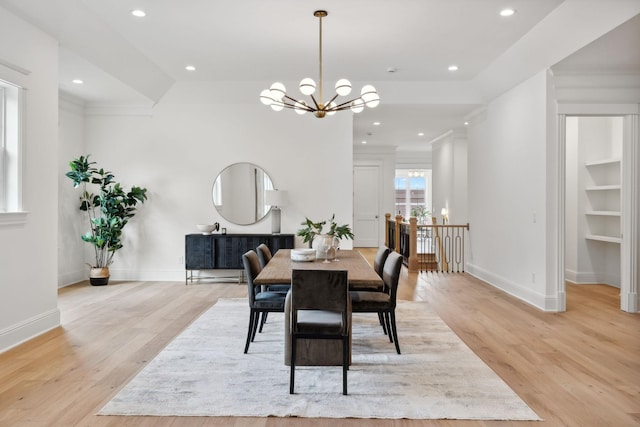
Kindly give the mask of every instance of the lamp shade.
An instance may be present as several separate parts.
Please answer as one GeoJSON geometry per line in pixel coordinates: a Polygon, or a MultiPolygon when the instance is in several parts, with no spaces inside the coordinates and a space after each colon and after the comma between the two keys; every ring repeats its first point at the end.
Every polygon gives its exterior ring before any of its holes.
{"type": "Polygon", "coordinates": [[[288,195],[287,191],[271,190],[267,190],[265,194],[265,204],[272,206],[276,206],[280,207],[288,205],[288,195]]]}

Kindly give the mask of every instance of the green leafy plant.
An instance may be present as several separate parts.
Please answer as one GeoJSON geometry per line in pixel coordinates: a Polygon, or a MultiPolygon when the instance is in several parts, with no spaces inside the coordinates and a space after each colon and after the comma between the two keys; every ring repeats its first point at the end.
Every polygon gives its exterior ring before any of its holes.
{"type": "Polygon", "coordinates": [[[316,235],[325,234],[343,239],[353,239],[354,235],[349,225],[348,224],[338,225],[335,221],[335,215],[334,213],[330,219],[319,222],[314,222],[307,218],[301,223],[304,227],[298,230],[296,234],[303,238],[303,243],[312,242],[316,235]],[[324,228],[329,222],[329,230],[325,233],[323,233],[324,228]]]}
{"type": "Polygon", "coordinates": [[[80,203],[79,210],[86,212],[89,221],[90,231],[81,236],[82,240],[93,245],[95,252],[95,264],[91,267],[108,267],[112,262],[113,257],[116,251],[123,247],[121,239],[124,227],[135,214],[138,203],[143,204],[147,198],[146,193],[148,189],[134,186],[128,191],[124,190],[119,182],[115,182],[115,177],[112,172],[95,168],[95,162],[89,162],[89,154],[72,160],[69,164],[71,170],[64,175],[73,181],[74,188],[81,188],[80,203]],[[97,195],[89,191],[88,185],[98,186],[97,195]]]}
{"type": "Polygon", "coordinates": [[[427,217],[431,215],[431,211],[429,210],[424,206],[418,206],[411,209],[411,216],[415,217],[422,221],[425,221],[427,217]]]}

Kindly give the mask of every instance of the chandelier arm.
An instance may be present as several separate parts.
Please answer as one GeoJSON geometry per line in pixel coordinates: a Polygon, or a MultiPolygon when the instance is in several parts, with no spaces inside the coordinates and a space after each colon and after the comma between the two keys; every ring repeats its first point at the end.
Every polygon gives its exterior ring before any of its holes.
{"type": "Polygon", "coordinates": [[[332,111],[342,111],[347,110],[351,108],[352,107],[348,105],[344,105],[340,107],[337,107],[331,110],[332,111]]]}
{"type": "MultiPolygon", "coordinates": [[[[331,97],[331,100],[326,104],[324,105],[328,106],[340,95],[336,94],[332,99],[331,97]]],[[[325,110],[329,111],[333,111],[335,109],[333,108],[328,108],[325,110]]]]}
{"type": "Polygon", "coordinates": [[[319,105],[314,96],[313,95],[312,93],[310,96],[313,101],[315,105],[316,109],[312,111],[317,111],[322,110],[319,105]]]}
{"type": "Polygon", "coordinates": [[[285,94],[284,97],[285,98],[293,102],[293,104],[288,104],[283,102],[283,105],[288,106],[288,108],[290,108],[312,112],[316,111],[307,105],[302,103],[302,102],[289,96],[285,94]]]}
{"type": "Polygon", "coordinates": [[[336,107],[331,109],[337,111],[338,111],[350,108],[350,104],[354,101],[358,99],[361,99],[361,97],[357,97],[347,101],[335,106],[336,107]]]}

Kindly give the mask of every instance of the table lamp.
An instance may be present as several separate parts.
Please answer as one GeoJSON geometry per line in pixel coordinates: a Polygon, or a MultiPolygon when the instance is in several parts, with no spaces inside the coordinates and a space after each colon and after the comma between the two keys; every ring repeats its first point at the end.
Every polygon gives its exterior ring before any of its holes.
{"type": "Polygon", "coordinates": [[[280,207],[287,205],[288,199],[288,195],[287,191],[280,191],[276,189],[274,190],[267,190],[265,194],[265,203],[271,206],[272,222],[272,234],[280,234],[281,228],[281,211],[280,207]]]}

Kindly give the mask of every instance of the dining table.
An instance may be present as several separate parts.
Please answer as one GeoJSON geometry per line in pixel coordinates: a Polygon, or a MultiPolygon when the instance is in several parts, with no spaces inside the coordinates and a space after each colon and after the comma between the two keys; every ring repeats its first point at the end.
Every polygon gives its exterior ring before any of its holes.
{"type": "Polygon", "coordinates": [[[295,261],[291,260],[291,249],[279,249],[254,280],[254,284],[259,285],[291,284],[291,273],[293,269],[317,269],[340,270],[347,270],[349,287],[352,290],[364,289],[383,288],[383,280],[358,250],[338,250],[336,256],[337,260],[330,260],[326,264],[323,259],[316,259],[312,261],[295,261]]]}
{"type": "MultiPolygon", "coordinates": [[[[292,269],[322,270],[348,270],[348,283],[351,290],[379,288],[383,289],[385,283],[358,250],[338,250],[335,259],[325,263],[323,259],[316,259],[312,261],[291,261],[291,249],[279,249],[254,280],[255,285],[291,284],[292,269]]],[[[312,340],[298,339],[299,347],[297,351],[296,365],[318,366],[342,365],[342,352],[341,343],[336,340],[312,340]]],[[[291,292],[288,292],[285,303],[284,336],[284,365],[290,365],[290,349],[291,343],[290,326],[291,292]]],[[[349,363],[351,363],[351,335],[350,333],[349,346],[349,363]]],[[[351,313],[349,319],[349,328],[351,331],[351,313]]]]}

